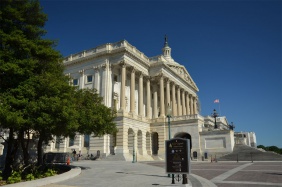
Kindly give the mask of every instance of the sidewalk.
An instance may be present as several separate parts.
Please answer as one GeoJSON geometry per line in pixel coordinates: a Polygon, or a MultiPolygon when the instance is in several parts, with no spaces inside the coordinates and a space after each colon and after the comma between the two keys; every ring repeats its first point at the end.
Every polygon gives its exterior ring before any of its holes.
{"type": "Polygon", "coordinates": [[[43,187],[64,187],[68,186],[75,187],[87,187],[91,186],[100,187],[120,187],[118,186],[127,187],[165,186],[203,186],[204,184],[205,187],[212,186],[214,187],[213,183],[203,178],[196,176],[188,176],[188,185],[183,185],[181,180],[180,182],[175,181],[176,184],[171,184],[171,180],[165,172],[165,168],[157,167],[141,163],[134,163],[122,161],[82,161],[80,162],[74,162],[73,164],[82,168],[82,173],[78,176],[71,179],[54,184],[47,185],[43,187]]]}

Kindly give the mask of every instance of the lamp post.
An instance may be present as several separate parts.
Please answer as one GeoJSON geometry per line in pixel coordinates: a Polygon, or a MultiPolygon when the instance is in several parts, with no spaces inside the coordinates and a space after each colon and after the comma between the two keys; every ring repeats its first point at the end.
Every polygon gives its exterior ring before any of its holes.
{"type": "MultiPolygon", "coordinates": [[[[170,122],[171,114],[172,110],[170,106],[169,107],[169,103],[168,102],[167,111],[168,125],[168,129],[169,137],[168,137],[170,141],[171,137],[170,122]]],[[[172,174],[172,178],[174,179],[174,174],[172,174]]],[[[170,174],[168,174],[168,177],[170,177],[170,174]]]]}
{"type": "Polygon", "coordinates": [[[133,158],[132,163],[135,163],[135,132],[133,132],[133,158]]]}
{"type": "Polygon", "coordinates": [[[234,130],[235,126],[232,121],[230,125],[229,124],[229,129],[232,130],[234,130]]]}
{"type": "Polygon", "coordinates": [[[171,113],[172,111],[170,106],[169,105],[168,103],[167,112],[168,123],[168,127],[169,131],[168,129],[169,133],[169,141],[171,139],[171,135],[170,124],[171,113]]]}
{"type": "Polygon", "coordinates": [[[218,116],[218,114],[214,108],[212,116],[213,117],[215,118],[215,123],[214,128],[217,129],[216,119],[218,116]]]}

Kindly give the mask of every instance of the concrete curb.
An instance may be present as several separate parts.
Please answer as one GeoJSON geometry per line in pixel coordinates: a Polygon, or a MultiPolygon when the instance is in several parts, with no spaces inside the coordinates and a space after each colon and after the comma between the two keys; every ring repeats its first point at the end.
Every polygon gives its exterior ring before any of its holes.
{"type": "Polygon", "coordinates": [[[40,179],[29,181],[12,184],[4,185],[6,187],[37,187],[50,184],[53,183],[55,183],[70,179],[71,178],[78,176],[81,172],[81,168],[77,167],[76,167],[74,168],[73,168],[69,171],[62,174],[50,177],[48,177],[40,179]]]}

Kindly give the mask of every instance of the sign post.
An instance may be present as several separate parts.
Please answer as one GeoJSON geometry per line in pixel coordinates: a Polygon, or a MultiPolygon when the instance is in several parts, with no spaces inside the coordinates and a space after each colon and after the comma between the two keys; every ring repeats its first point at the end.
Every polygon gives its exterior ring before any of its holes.
{"type": "MultiPolygon", "coordinates": [[[[166,173],[171,174],[175,174],[175,173],[179,174],[183,174],[183,184],[187,184],[187,180],[186,175],[190,173],[190,140],[188,139],[179,138],[175,138],[170,140],[166,140],[166,173]]],[[[174,184],[174,178],[172,178],[172,184],[174,184]]]]}

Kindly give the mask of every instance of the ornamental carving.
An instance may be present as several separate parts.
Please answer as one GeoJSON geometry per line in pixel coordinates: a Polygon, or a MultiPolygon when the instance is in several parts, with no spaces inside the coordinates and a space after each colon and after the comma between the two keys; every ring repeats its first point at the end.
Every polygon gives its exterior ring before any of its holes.
{"type": "Polygon", "coordinates": [[[175,65],[168,64],[169,68],[182,78],[184,80],[195,89],[198,90],[197,86],[196,85],[187,71],[183,66],[175,65]]]}

